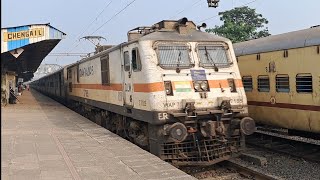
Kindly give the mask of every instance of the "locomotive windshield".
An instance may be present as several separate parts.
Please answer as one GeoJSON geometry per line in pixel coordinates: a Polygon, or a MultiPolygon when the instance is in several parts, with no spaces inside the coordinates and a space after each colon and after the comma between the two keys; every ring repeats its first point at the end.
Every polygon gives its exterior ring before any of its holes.
{"type": "Polygon", "coordinates": [[[229,62],[227,56],[227,51],[224,46],[210,45],[199,45],[198,48],[198,53],[200,61],[200,66],[205,67],[219,67],[229,65],[229,62]]]}
{"type": "Polygon", "coordinates": [[[184,68],[189,68],[191,65],[191,60],[189,54],[189,47],[185,45],[159,45],[158,48],[158,53],[159,65],[163,68],[177,68],[175,67],[184,68]]]}

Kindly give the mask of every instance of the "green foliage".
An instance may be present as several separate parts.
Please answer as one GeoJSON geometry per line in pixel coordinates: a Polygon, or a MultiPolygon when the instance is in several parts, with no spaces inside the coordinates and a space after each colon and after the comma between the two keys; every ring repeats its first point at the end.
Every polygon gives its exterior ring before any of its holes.
{"type": "Polygon", "coordinates": [[[214,28],[206,29],[206,32],[213,33],[230,39],[233,43],[245,41],[258,38],[265,37],[270,35],[268,29],[268,28],[263,29],[265,24],[268,24],[268,20],[262,17],[262,15],[255,12],[255,9],[252,9],[246,6],[242,7],[238,7],[228,11],[219,12],[220,20],[225,23],[221,26],[215,26],[214,28]]]}

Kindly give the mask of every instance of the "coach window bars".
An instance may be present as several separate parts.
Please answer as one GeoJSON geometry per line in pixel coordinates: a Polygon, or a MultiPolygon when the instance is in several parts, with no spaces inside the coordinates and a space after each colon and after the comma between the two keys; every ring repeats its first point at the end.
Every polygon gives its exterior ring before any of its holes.
{"type": "Polygon", "coordinates": [[[69,92],[72,92],[72,82],[69,82],[69,92]]]}
{"type": "Polygon", "coordinates": [[[269,76],[264,75],[260,75],[259,77],[258,75],[258,91],[261,92],[269,92],[270,90],[270,85],[269,76]]]}
{"type": "Polygon", "coordinates": [[[138,48],[134,48],[132,51],[132,67],[133,71],[138,72],[136,71],[141,71],[141,62],[139,53],[138,48]]]}
{"type": "Polygon", "coordinates": [[[79,63],[77,66],[77,81],[79,84],[79,63]]]}
{"type": "Polygon", "coordinates": [[[125,71],[129,71],[130,69],[130,62],[129,53],[130,52],[126,51],[124,53],[124,69],[125,71]]]}
{"type": "Polygon", "coordinates": [[[284,58],[287,58],[288,56],[288,50],[284,50],[284,55],[283,53],[284,58]]]}
{"type": "Polygon", "coordinates": [[[72,79],[72,70],[70,69],[68,69],[68,74],[67,72],[68,79],[72,79]]]}
{"type": "Polygon", "coordinates": [[[261,59],[261,55],[259,54],[257,54],[256,57],[257,60],[260,60],[261,59]]]}
{"type": "Polygon", "coordinates": [[[186,68],[190,68],[191,66],[191,60],[189,52],[190,52],[190,48],[186,45],[180,44],[162,44],[158,46],[158,55],[159,63],[160,67],[170,69],[181,68],[179,69],[186,68]]]}
{"type": "Polygon", "coordinates": [[[289,76],[290,75],[276,75],[276,91],[279,92],[290,92],[289,76]]]}
{"type": "MultiPolygon", "coordinates": [[[[69,80],[72,80],[72,69],[70,69],[72,68],[68,69],[67,76],[69,80]]],[[[72,92],[72,82],[73,81],[69,82],[68,86],[69,90],[69,92],[72,92]]]]}
{"type": "Polygon", "coordinates": [[[109,61],[109,56],[108,54],[106,55],[101,57],[101,73],[102,85],[110,85],[110,76],[109,61]]]}
{"type": "Polygon", "coordinates": [[[312,81],[312,75],[310,74],[297,74],[296,79],[296,89],[298,93],[311,93],[313,92],[312,81]]]}
{"type": "Polygon", "coordinates": [[[250,76],[243,76],[242,79],[244,88],[246,92],[251,92],[253,89],[252,77],[250,76]]]}

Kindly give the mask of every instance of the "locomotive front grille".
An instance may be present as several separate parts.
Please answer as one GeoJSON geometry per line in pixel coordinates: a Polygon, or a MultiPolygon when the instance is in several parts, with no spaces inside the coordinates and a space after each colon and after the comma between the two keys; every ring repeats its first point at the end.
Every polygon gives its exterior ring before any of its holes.
{"type": "Polygon", "coordinates": [[[227,138],[227,142],[222,142],[218,139],[204,139],[197,141],[191,139],[183,142],[177,143],[166,143],[162,144],[161,149],[161,158],[166,161],[172,163],[176,165],[208,165],[216,163],[230,158],[239,154],[240,148],[240,137],[227,138]]]}

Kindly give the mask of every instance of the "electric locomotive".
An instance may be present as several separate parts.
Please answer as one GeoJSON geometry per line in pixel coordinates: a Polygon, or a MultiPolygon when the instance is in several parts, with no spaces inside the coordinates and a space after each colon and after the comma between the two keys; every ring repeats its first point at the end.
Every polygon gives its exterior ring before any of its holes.
{"type": "Polygon", "coordinates": [[[165,20],[150,27],[138,27],[128,32],[128,42],[117,45],[96,53],[92,56],[81,60],[64,68],[63,72],[67,77],[61,79],[66,92],[66,103],[74,109],[92,119],[97,123],[118,134],[134,142],[164,160],[177,165],[210,165],[238,155],[244,148],[244,136],[252,134],[255,130],[255,121],[248,116],[247,101],[231,40],[204,32],[191,21],[186,18],[177,21],[165,20]]]}

